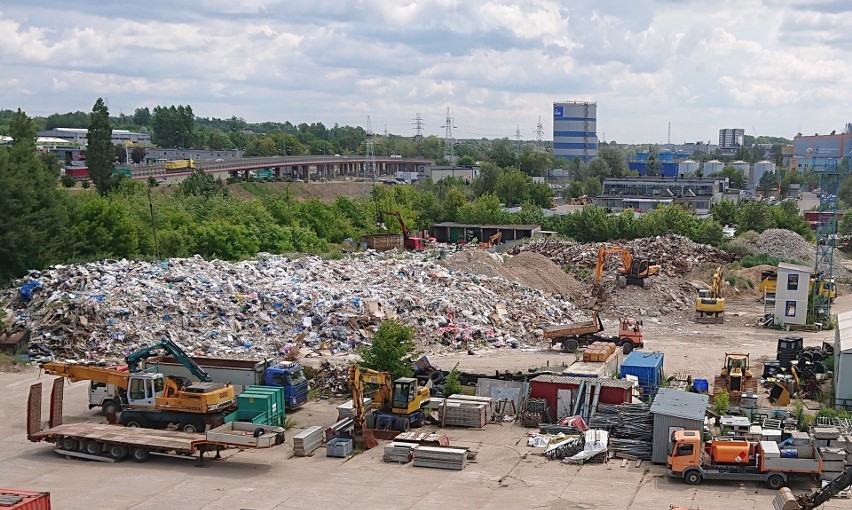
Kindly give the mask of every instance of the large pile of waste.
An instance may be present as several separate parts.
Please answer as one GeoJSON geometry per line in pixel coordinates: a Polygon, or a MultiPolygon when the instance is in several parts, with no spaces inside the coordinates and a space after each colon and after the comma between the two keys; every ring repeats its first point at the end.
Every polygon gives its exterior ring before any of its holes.
{"type": "Polygon", "coordinates": [[[393,252],[386,254],[367,253],[338,260],[326,260],[312,256],[293,259],[278,255],[260,254],[258,259],[233,263],[196,257],[158,262],[108,260],[84,264],[58,266],[32,274],[0,295],[10,330],[29,329],[32,341],[48,344],[60,358],[118,359],[167,335],[195,354],[246,357],[282,355],[298,347],[300,355],[348,353],[368,344],[382,320],[395,317],[414,328],[418,349],[427,352],[488,346],[522,346],[535,343],[539,324],[572,321],[577,310],[570,301],[555,299],[542,291],[500,278],[446,269],[428,255],[393,252]]]}

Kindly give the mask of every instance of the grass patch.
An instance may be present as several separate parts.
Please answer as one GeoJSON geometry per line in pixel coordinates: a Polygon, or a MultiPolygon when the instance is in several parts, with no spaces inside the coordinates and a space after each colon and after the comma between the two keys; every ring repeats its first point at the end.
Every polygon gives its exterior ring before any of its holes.
{"type": "Polygon", "coordinates": [[[262,183],[256,182],[247,182],[243,181],[238,183],[243,189],[255,196],[262,198],[271,196],[270,188],[262,183]]]}
{"type": "Polygon", "coordinates": [[[17,357],[4,354],[0,354],[0,372],[19,372],[23,370],[24,365],[17,357]]]}
{"type": "Polygon", "coordinates": [[[285,420],[283,428],[286,430],[290,430],[296,426],[296,422],[290,417],[286,417],[285,420]]]}

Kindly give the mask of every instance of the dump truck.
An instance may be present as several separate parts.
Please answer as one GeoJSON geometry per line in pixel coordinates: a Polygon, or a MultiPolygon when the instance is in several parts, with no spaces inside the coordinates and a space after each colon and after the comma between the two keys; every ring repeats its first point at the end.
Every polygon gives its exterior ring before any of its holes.
{"type": "Polygon", "coordinates": [[[255,449],[272,447],[284,444],[286,430],[281,427],[257,425],[253,423],[234,421],[208,430],[202,434],[189,433],[175,430],[156,430],[122,426],[115,424],[81,423],[62,423],[63,379],[54,379],[50,405],[51,414],[47,429],[43,428],[41,415],[42,401],[42,383],[31,384],[27,408],[27,437],[32,442],[49,442],[55,445],[55,452],[63,456],[108,462],[115,462],[130,458],[137,462],[146,462],[151,455],[173,456],[192,458],[197,454],[199,463],[203,465],[204,453],[215,451],[218,459],[220,451],[227,449],[255,449]]]}
{"type": "Polygon", "coordinates": [[[799,450],[796,458],[783,457],[777,443],[770,441],[749,441],[739,438],[721,438],[705,443],[699,430],[676,430],[671,435],[667,460],[667,475],[674,477],[683,478],[687,484],[698,485],[703,480],[763,481],[769,489],[778,490],[785,485],[789,477],[796,475],[819,475],[822,471],[822,460],[817,449],[811,445],[809,452],[803,453],[799,450]]]}
{"type": "MultiPolygon", "coordinates": [[[[297,409],[307,402],[308,386],[302,366],[294,362],[276,362],[272,359],[254,359],[242,360],[206,357],[189,357],[192,362],[203,369],[210,376],[210,381],[232,385],[237,395],[247,386],[266,386],[283,388],[288,409],[297,409]]],[[[168,376],[193,377],[185,363],[172,356],[160,356],[143,360],[143,366],[146,372],[158,372],[168,376]]]]}
{"type": "Polygon", "coordinates": [[[551,347],[560,343],[562,348],[565,352],[573,352],[580,347],[596,341],[611,342],[621,347],[626,355],[636,348],[643,347],[642,321],[624,317],[620,321],[619,332],[618,336],[600,335],[605,329],[598,313],[593,311],[591,320],[564,325],[556,325],[543,328],[545,338],[551,340],[551,347]]]}

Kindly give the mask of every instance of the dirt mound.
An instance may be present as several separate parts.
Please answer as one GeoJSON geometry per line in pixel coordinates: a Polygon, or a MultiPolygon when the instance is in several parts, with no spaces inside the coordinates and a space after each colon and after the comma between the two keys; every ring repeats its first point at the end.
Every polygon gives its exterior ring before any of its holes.
{"type": "Polygon", "coordinates": [[[759,235],[755,243],[755,252],[758,253],[764,252],[772,256],[784,259],[790,259],[801,262],[812,262],[815,254],[815,246],[797,233],[789,230],[776,228],[766,230],[759,235]]]}
{"type": "Polygon", "coordinates": [[[508,259],[504,264],[504,269],[512,279],[530,287],[539,289],[550,294],[560,295],[569,300],[574,300],[581,292],[581,283],[576,279],[567,273],[545,256],[532,252],[523,252],[508,259]]]}
{"type": "Polygon", "coordinates": [[[564,271],[557,265],[545,256],[532,252],[525,252],[507,258],[504,263],[502,256],[480,249],[473,248],[454,253],[442,262],[444,266],[455,271],[467,272],[490,277],[500,277],[549,294],[561,296],[569,301],[573,301],[581,297],[583,285],[575,278],[564,271]]]}

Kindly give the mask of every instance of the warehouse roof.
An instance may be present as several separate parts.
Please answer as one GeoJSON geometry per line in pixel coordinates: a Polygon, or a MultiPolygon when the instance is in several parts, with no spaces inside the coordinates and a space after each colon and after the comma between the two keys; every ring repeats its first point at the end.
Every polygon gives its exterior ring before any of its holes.
{"type": "Polygon", "coordinates": [[[440,227],[444,228],[448,227],[453,228],[487,228],[494,229],[492,228],[512,230],[532,230],[541,229],[540,225],[503,224],[467,224],[452,222],[443,222],[432,225],[435,227],[440,227]]]}
{"type": "Polygon", "coordinates": [[[677,417],[693,420],[703,421],[707,405],[709,401],[709,396],[707,395],[676,390],[668,388],[660,388],[654,398],[650,410],[651,413],[677,417]]]}
{"type": "Polygon", "coordinates": [[[578,385],[583,382],[594,384],[600,383],[604,387],[612,387],[628,389],[633,386],[633,382],[626,379],[596,378],[584,377],[560,376],[556,375],[541,375],[532,379],[530,382],[552,383],[561,384],[569,384],[578,385]]]}

